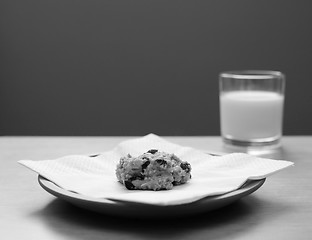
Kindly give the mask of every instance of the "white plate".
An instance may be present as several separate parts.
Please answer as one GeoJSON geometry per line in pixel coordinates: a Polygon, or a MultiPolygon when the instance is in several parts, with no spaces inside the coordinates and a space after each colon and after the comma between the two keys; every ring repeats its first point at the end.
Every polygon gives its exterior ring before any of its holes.
{"type": "Polygon", "coordinates": [[[41,187],[51,194],[72,204],[82,208],[100,213],[108,214],[116,216],[133,217],[166,217],[173,216],[175,217],[201,213],[207,211],[215,210],[230,204],[254,192],[262,186],[266,179],[248,181],[240,188],[234,191],[225,194],[203,198],[203,199],[190,203],[177,205],[163,206],[121,201],[113,201],[106,199],[93,198],[72,192],[59,187],[50,181],[39,175],[38,180],[41,187]]]}

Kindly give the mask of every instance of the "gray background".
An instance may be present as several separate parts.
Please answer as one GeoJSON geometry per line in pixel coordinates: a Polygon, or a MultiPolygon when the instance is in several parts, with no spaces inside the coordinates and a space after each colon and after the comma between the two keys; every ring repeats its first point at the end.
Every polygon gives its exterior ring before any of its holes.
{"type": "Polygon", "coordinates": [[[225,70],[250,69],[266,69],[283,71],[287,77],[284,134],[291,135],[312,134],[311,86],[312,40],[311,28],[312,18],[312,1],[271,0],[267,1],[182,0],[178,1],[162,0],[53,0],[0,0],[0,135],[140,135],[152,132],[161,135],[219,135],[218,73],[225,70]]]}

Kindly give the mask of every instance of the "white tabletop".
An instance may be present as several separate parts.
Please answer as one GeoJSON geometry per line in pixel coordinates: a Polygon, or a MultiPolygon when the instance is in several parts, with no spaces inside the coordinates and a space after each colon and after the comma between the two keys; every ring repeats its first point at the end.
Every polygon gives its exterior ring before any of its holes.
{"type": "MultiPolygon", "coordinates": [[[[288,136],[283,138],[283,147],[269,157],[277,159],[283,159],[293,161],[296,166],[284,170],[268,178],[262,187],[252,194],[228,206],[218,210],[183,219],[170,219],[161,221],[125,219],[98,214],[80,209],[47,193],[39,186],[36,174],[17,164],[18,159],[31,159],[35,160],[50,159],[71,154],[86,154],[97,153],[112,149],[121,141],[132,137],[5,137],[0,137],[0,186],[1,190],[0,205],[0,233],[1,239],[43,239],[47,240],[70,239],[201,239],[284,239],[310,239],[312,232],[311,224],[312,220],[312,136],[288,136]]],[[[190,146],[210,152],[225,152],[220,137],[165,137],[171,141],[183,145],[190,146]]]]}

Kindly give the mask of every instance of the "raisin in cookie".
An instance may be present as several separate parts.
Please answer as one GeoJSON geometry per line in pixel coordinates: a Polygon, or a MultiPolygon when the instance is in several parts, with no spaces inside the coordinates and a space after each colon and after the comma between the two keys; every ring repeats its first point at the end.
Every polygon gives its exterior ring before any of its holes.
{"type": "Polygon", "coordinates": [[[125,185],[127,189],[132,190],[138,189],[139,190],[168,190],[172,189],[174,185],[178,185],[186,183],[191,177],[191,166],[188,162],[180,160],[177,156],[163,152],[153,149],[137,157],[133,157],[129,154],[126,156],[121,158],[118,164],[117,163],[116,175],[119,181],[120,182],[125,185]]]}

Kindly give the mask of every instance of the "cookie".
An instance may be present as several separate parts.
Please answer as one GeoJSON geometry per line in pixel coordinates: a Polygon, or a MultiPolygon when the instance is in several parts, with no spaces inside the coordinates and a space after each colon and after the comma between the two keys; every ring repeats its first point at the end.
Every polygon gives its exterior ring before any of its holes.
{"type": "Polygon", "coordinates": [[[126,188],[130,190],[171,190],[174,186],[186,183],[187,181],[191,179],[191,165],[187,162],[180,159],[175,155],[159,151],[155,149],[152,149],[147,152],[137,157],[133,157],[129,154],[126,156],[121,158],[116,169],[116,175],[119,182],[125,185],[126,188]]]}

